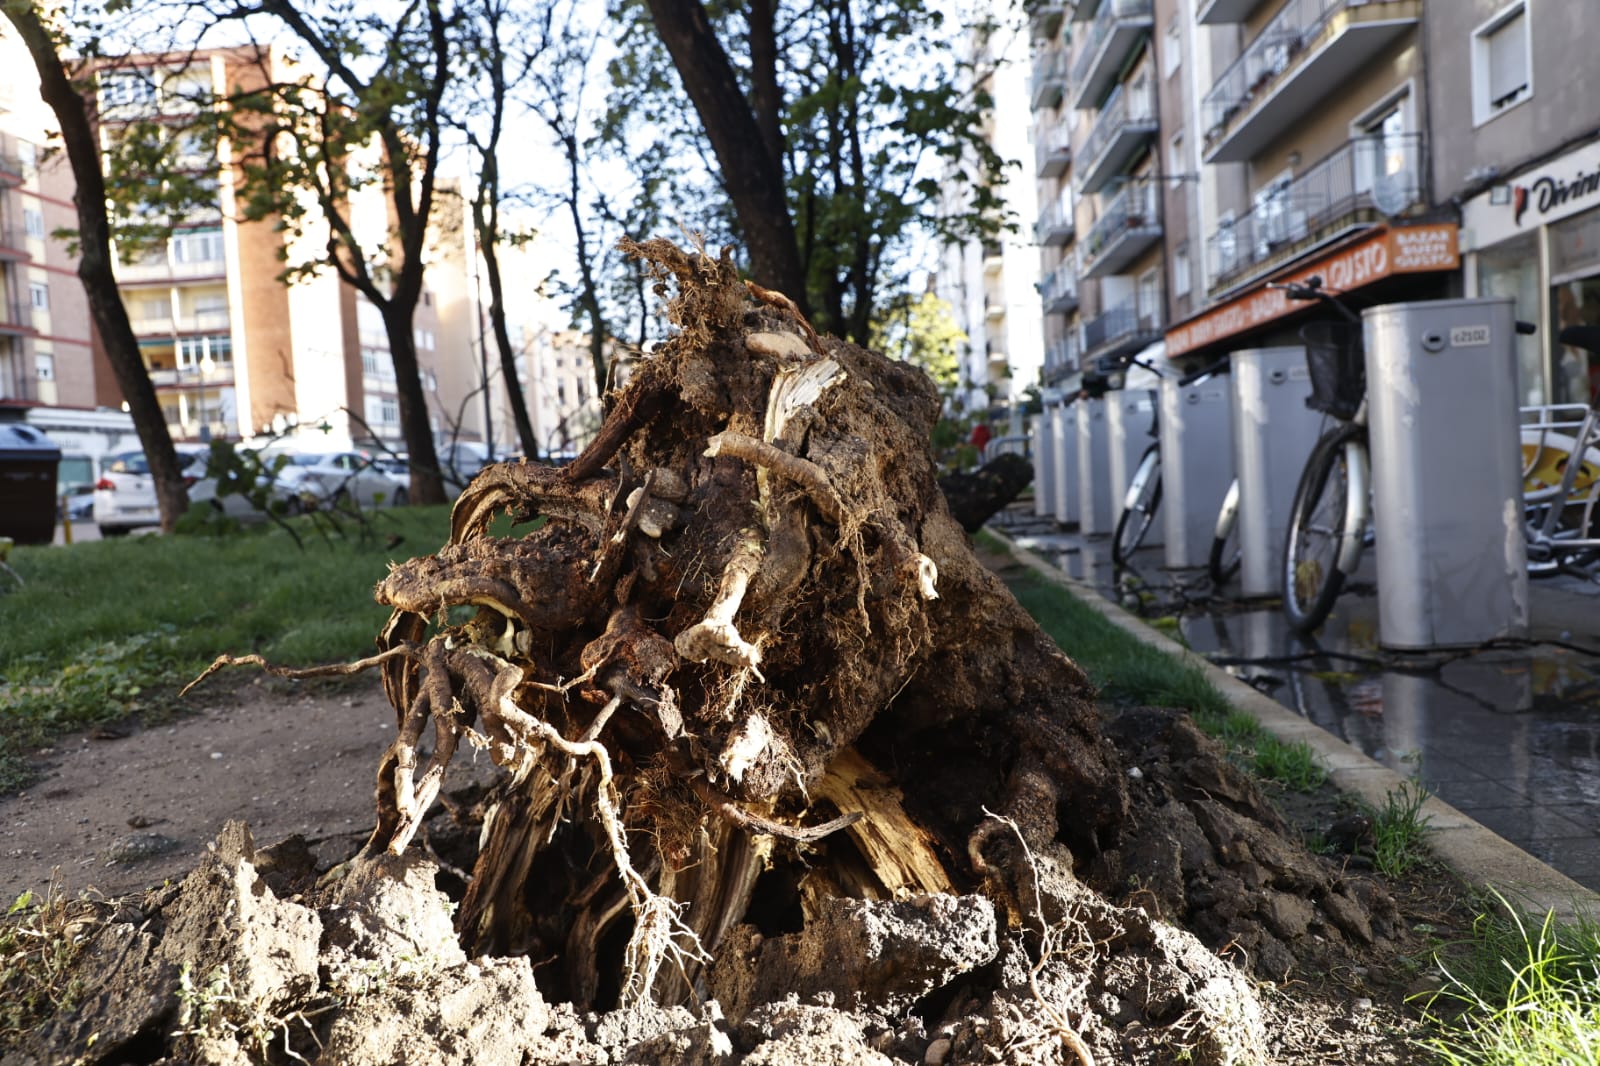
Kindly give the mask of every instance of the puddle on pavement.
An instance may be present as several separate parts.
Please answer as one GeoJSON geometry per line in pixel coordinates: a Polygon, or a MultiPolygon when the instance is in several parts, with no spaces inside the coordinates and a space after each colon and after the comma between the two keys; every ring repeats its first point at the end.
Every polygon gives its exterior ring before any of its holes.
{"type": "MultiPolygon", "coordinates": [[[[1407,779],[1411,778],[1497,833],[1593,889],[1600,890],[1600,656],[1558,646],[1563,638],[1600,647],[1600,588],[1595,590],[1594,629],[1576,637],[1564,630],[1549,643],[1489,651],[1395,655],[1378,646],[1376,589],[1361,582],[1339,599],[1333,614],[1313,640],[1291,634],[1278,605],[1212,599],[1203,571],[1164,571],[1160,549],[1140,551],[1133,570],[1119,572],[1111,562],[1109,540],[1022,529],[1007,532],[1074,577],[1149,619],[1176,616],[1183,639],[1192,649],[1407,779]]],[[[1533,592],[1536,630],[1541,592],[1533,592]]]]}

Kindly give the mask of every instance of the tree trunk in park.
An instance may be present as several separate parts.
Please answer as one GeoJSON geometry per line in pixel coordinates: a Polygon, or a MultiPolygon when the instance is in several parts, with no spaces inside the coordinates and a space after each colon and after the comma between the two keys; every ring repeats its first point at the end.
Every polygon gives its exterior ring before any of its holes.
{"type": "Polygon", "coordinates": [[[721,176],[738,219],[740,236],[748,251],[750,275],[788,295],[808,314],[806,279],[787,199],[779,120],[780,96],[776,78],[775,5],[765,2],[753,3],[747,15],[750,27],[753,99],[746,98],[729,57],[715,33],[702,0],[647,0],[657,33],[670,55],[717,158],[721,176]]]}
{"type": "Polygon", "coordinates": [[[75,182],[74,204],[78,221],[78,271],[93,319],[146,456],[155,489],[163,531],[170,532],[189,506],[187,489],[164,415],[144,363],[114,276],[105,184],[98,139],[90,119],[89,104],[63,65],[54,38],[34,4],[14,1],[5,5],[5,14],[28,49],[40,78],[41,95],[60,125],[62,142],[75,182]]]}

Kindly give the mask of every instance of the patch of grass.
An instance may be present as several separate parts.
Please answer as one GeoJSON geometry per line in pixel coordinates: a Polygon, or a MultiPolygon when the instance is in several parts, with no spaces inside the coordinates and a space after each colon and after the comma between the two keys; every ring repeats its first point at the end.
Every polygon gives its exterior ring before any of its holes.
{"type": "Polygon", "coordinates": [[[435,551],[448,537],[448,507],[384,509],[371,514],[372,529],[366,535],[326,536],[302,531],[303,550],[282,529],[256,528],[226,536],[135,536],[74,545],[13,549],[11,562],[26,583],[0,600],[0,793],[25,782],[25,752],[62,734],[140,714],[169,713],[176,705],[175,692],[220,653],[258,653],[277,662],[298,665],[345,660],[367,654],[389,611],[373,602],[372,590],[392,562],[435,551]]]}
{"type": "Polygon", "coordinates": [[[1287,743],[1265,734],[1257,744],[1250,766],[1257,776],[1298,792],[1314,792],[1328,780],[1327,771],[1320,763],[1311,747],[1304,740],[1287,743]]]}
{"type": "Polygon", "coordinates": [[[1428,858],[1423,842],[1428,830],[1428,818],[1420,812],[1429,794],[1422,786],[1403,781],[1398,790],[1388,791],[1384,804],[1371,810],[1374,860],[1377,869],[1390,878],[1399,878],[1428,858]]]}
{"type": "Polygon", "coordinates": [[[1600,1062],[1600,925],[1588,919],[1558,924],[1548,912],[1541,920],[1497,894],[1483,902],[1469,942],[1452,946],[1439,963],[1447,981],[1425,1004],[1425,1015],[1437,1032],[1421,1044],[1447,1066],[1552,1066],[1600,1062]]]}
{"type": "Polygon", "coordinates": [[[16,898],[0,921],[0,1046],[13,1045],[17,1039],[47,1018],[70,1009],[81,990],[71,972],[91,922],[79,921],[85,910],[93,910],[92,904],[67,902],[53,885],[42,898],[29,891],[16,898]]]}

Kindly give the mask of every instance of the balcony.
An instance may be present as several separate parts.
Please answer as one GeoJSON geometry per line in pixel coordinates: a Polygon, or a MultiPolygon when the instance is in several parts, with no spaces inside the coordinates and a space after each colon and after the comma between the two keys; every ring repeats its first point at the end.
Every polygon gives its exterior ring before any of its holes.
{"type": "Polygon", "coordinates": [[[1420,166],[1425,153],[1422,134],[1360,137],[1353,139],[1285,184],[1256,192],[1256,207],[1248,214],[1222,226],[1206,241],[1212,291],[1233,287],[1359,224],[1402,213],[1424,202],[1420,166]]]}
{"type": "Polygon", "coordinates": [[[221,277],[226,275],[226,260],[222,259],[178,262],[169,262],[164,258],[127,264],[119,260],[115,261],[115,274],[119,283],[131,283],[157,281],[177,281],[221,277]]]}
{"type": "Polygon", "coordinates": [[[1090,109],[1101,99],[1116,79],[1126,61],[1142,37],[1153,26],[1153,0],[1102,0],[1072,71],[1071,82],[1074,88],[1073,109],[1090,109]]]}
{"type": "Polygon", "coordinates": [[[1201,24],[1216,25],[1238,24],[1245,21],[1265,0],[1202,0],[1202,4],[1196,20],[1201,24]]]}
{"type": "Polygon", "coordinates": [[[1071,20],[1075,22],[1087,22],[1095,18],[1099,5],[1099,0],[1072,0],[1072,10],[1070,14],[1071,20]]]}
{"type": "Polygon", "coordinates": [[[1223,74],[1203,100],[1202,119],[1206,126],[1204,157],[1206,163],[1241,162],[1254,158],[1278,135],[1329,99],[1340,97],[1342,86],[1393,41],[1414,30],[1421,10],[1420,0],[1291,0],[1223,74]]]}
{"type": "Polygon", "coordinates": [[[1160,239],[1161,232],[1157,211],[1157,187],[1154,182],[1142,179],[1129,182],[1105,207],[1099,218],[1084,239],[1081,252],[1082,277],[1097,278],[1120,272],[1160,239]]]}
{"type": "Polygon", "coordinates": [[[26,178],[26,169],[21,157],[0,151],[0,186],[9,187],[19,186],[23,184],[26,178]]]}
{"type": "Polygon", "coordinates": [[[19,228],[5,227],[0,229],[0,262],[17,262],[30,260],[32,257],[28,251],[28,237],[25,231],[19,228]]]}
{"type": "Polygon", "coordinates": [[[1158,129],[1154,96],[1150,83],[1142,79],[1130,85],[1118,85],[1107,99],[1083,147],[1080,171],[1080,192],[1086,194],[1098,192],[1114,177],[1123,172],[1139,151],[1155,137],[1158,129]]]}
{"type": "Polygon", "coordinates": [[[1141,308],[1138,299],[1131,297],[1119,305],[1089,321],[1084,326],[1083,359],[1115,357],[1133,353],[1161,338],[1164,325],[1159,299],[1150,300],[1148,305],[1141,308]]]}
{"type": "Polygon", "coordinates": [[[230,327],[230,316],[228,310],[200,310],[188,316],[177,317],[163,316],[143,317],[130,321],[135,333],[146,336],[172,336],[178,334],[227,331],[230,327]]]}
{"type": "Polygon", "coordinates": [[[1066,59],[1064,52],[1057,46],[1038,51],[1034,57],[1031,91],[1031,106],[1033,110],[1052,108],[1059,104],[1065,89],[1066,59]]]}
{"type": "Polygon", "coordinates": [[[1078,307],[1079,301],[1075,263],[1070,259],[1063,262],[1053,271],[1045,275],[1038,286],[1044,311],[1048,313],[1069,314],[1078,307]]]}
{"type": "Polygon", "coordinates": [[[1029,14],[1034,34],[1037,38],[1046,40],[1053,39],[1059,30],[1069,5],[1065,0],[1034,0],[1028,6],[1029,14]]]}
{"type": "Polygon", "coordinates": [[[233,385],[234,381],[233,364],[229,362],[215,363],[213,368],[203,373],[197,365],[187,365],[176,368],[149,369],[148,374],[152,385],[159,387],[175,387],[180,386],[210,388],[233,385]]]}
{"type": "Polygon", "coordinates": [[[14,301],[0,302],[0,315],[4,315],[0,322],[0,336],[30,336],[36,334],[31,304],[14,301]]]}
{"type": "Polygon", "coordinates": [[[1042,178],[1056,178],[1066,171],[1071,161],[1071,131],[1066,122],[1051,122],[1040,126],[1041,131],[1036,144],[1036,174],[1042,178]]]}
{"type": "Polygon", "coordinates": [[[1044,207],[1036,224],[1036,240],[1041,246],[1064,246],[1071,242],[1074,236],[1074,213],[1057,200],[1048,204],[1044,207]]]}
{"type": "Polygon", "coordinates": [[[1046,348],[1042,378],[1045,383],[1051,383],[1078,371],[1080,367],[1081,353],[1081,343],[1076,329],[1071,329],[1064,337],[1050,344],[1046,348]]]}

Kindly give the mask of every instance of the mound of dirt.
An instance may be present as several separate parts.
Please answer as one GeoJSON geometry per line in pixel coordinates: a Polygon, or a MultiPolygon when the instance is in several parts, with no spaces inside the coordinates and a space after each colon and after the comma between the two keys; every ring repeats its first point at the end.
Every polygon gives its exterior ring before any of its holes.
{"type": "MultiPolygon", "coordinates": [[[[48,1020],[4,1062],[809,1062],[1312,1062],[1331,1025],[1304,1036],[1307,1019],[1348,1011],[1340,987],[1280,1002],[1267,985],[1386,963],[1418,945],[1386,890],[1303,850],[1255,787],[1180,713],[1134,709],[1106,721],[1085,674],[1054,645],[978,558],[939,491],[929,441],[940,399],[919,370],[814,333],[784,297],[741,282],[731,260],[654,242],[630,246],[655,275],[677,332],[640,365],[588,450],[560,471],[525,464],[490,466],[457,501],[449,545],[396,567],[375,592],[394,611],[371,660],[287,676],[381,670],[396,729],[377,758],[376,827],[362,850],[330,867],[299,839],[259,852],[243,822],[234,823],[185,881],[77,929],[79,1011],[48,1020]],[[451,795],[448,774],[465,744],[498,768],[492,788],[451,795]],[[545,519],[516,538],[489,535],[492,518],[545,519]]],[[[1387,1061],[1397,1046],[1363,1016],[1332,1044],[1345,1061],[1387,1061]]]]}

